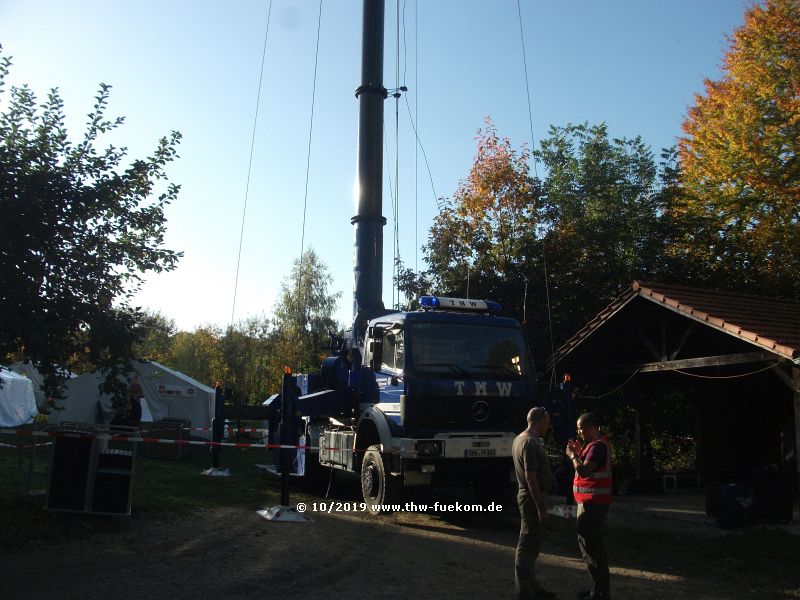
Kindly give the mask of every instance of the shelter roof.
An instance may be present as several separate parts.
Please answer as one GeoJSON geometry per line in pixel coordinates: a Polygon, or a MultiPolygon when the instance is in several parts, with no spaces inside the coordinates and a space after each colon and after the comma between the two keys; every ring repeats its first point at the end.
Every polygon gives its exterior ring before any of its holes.
{"type": "Polygon", "coordinates": [[[738,338],[787,359],[794,360],[800,356],[800,302],[796,301],[747,295],[725,291],[634,281],[631,286],[556,351],[554,357],[556,363],[569,354],[595,331],[636,298],[642,298],[707,326],[738,338]]]}

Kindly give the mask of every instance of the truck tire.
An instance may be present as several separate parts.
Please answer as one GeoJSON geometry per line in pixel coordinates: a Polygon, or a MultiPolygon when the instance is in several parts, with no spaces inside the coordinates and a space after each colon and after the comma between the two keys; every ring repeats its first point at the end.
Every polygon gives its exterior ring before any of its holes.
{"type": "Polygon", "coordinates": [[[365,453],[362,463],[360,476],[362,492],[367,511],[372,514],[388,513],[392,512],[390,504],[399,502],[401,495],[401,482],[398,477],[392,475],[387,471],[383,457],[376,446],[370,446],[365,453]]]}

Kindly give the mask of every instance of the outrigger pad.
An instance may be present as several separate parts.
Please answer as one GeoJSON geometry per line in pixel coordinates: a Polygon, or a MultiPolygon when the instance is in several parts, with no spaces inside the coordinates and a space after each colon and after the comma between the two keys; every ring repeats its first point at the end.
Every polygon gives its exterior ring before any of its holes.
{"type": "Polygon", "coordinates": [[[212,467],[201,472],[204,476],[223,477],[230,477],[231,475],[230,471],[226,467],[225,469],[212,467]]]}
{"type": "Polygon", "coordinates": [[[276,506],[257,511],[257,514],[263,518],[269,521],[300,522],[314,522],[314,520],[288,506],[276,505],[276,506]]]}

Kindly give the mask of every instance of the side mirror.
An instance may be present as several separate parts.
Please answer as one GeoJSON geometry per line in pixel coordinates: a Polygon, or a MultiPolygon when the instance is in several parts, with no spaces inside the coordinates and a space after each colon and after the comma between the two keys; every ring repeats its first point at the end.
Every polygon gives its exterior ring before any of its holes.
{"type": "Polygon", "coordinates": [[[374,339],[369,342],[370,352],[371,357],[369,365],[372,371],[376,373],[380,371],[382,362],[383,348],[382,339],[374,339]]]}

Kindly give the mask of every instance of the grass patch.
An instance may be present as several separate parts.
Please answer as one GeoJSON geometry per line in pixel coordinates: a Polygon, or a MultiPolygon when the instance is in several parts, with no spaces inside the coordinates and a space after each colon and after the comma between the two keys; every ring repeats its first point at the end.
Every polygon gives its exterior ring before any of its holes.
{"type": "MultiPolygon", "coordinates": [[[[207,477],[201,472],[211,466],[211,453],[203,447],[189,447],[180,460],[147,458],[141,446],[136,459],[132,497],[132,517],[112,517],[51,511],[45,510],[46,496],[28,496],[28,469],[30,449],[25,450],[20,468],[17,449],[0,448],[0,552],[62,539],[84,539],[96,533],[111,531],[122,532],[138,519],[154,517],[163,518],[221,507],[240,507],[250,510],[278,504],[280,499],[280,480],[255,467],[256,463],[272,463],[268,452],[262,449],[223,449],[219,465],[230,470],[232,477],[207,477]]],[[[53,446],[37,449],[37,461],[33,488],[47,488],[53,446]]],[[[292,499],[296,500],[298,492],[293,488],[292,499]]]]}
{"type": "Polygon", "coordinates": [[[232,477],[211,477],[203,475],[202,471],[211,467],[211,454],[206,448],[193,447],[179,460],[151,459],[138,460],[134,485],[133,505],[139,510],[156,513],[166,512],[181,514],[194,510],[220,507],[233,507],[256,508],[269,503],[278,503],[280,490],[278,478],[265,476],[265,472],[255,467],[256,463],[271,464],[271,458],[264,449],[224,449],[220,458],[220,467],[230,471],[232,477]]]}

